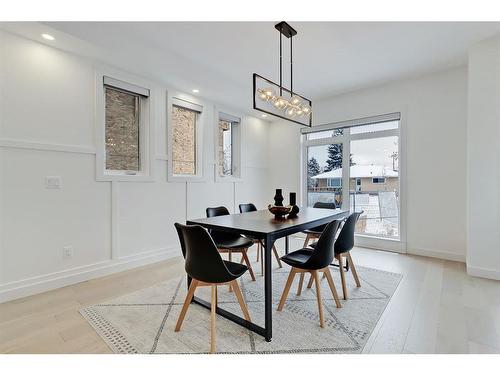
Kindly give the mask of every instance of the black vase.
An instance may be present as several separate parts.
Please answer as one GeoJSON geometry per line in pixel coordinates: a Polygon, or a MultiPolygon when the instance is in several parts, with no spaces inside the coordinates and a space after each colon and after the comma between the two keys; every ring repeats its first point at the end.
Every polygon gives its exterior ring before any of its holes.
{"type": "Polygon", "coordinates": [[[274,197],[275,205],[276,206],[283,206],[283,202],[284,198],[282,194],[282,189],[276,189],[276,193],[274,197]]]}
{"type": "Polygon", "coordinates": [[[300,209],[296,204],[296,194],[295,192],[291,192],[290,195],[290,204],[292,207],[292,208],[288,216],[288,218],[292,218],[297,217],[298,212],[299,214],[300,209]]]}

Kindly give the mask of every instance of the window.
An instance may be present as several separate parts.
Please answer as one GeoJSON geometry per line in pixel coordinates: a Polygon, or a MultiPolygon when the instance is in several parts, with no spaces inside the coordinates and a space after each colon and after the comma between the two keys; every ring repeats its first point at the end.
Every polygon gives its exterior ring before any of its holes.
{"type": "Polygon", "coordinates": [[[219,141],[218,147],[219,149],[219,164],[218,162],[219,174],[221,176],[231,176],[233,172],[232,157],[232,123],[221,119],[219,121],[218,135],[219,141]]]}
{"type": "Polygon", "coordinates": [[[340,187],[341,189],[342,183],[341,178],[330,178],[329,180],[328,178],[327,186],[330,187],[340,187]]]}
{"type": "Polygon", "coordinates": [[[334,202],[341,207],[343,194],[342,183],[342,171],[343,149],[342,143],[332,143],[324,145],[315,145],[307,147],[307,178],[308,182],[306,192],[306,198],[307,206],[313,207],[315,203],[320,202],[327,203],[334,202]]]}
{"type": "Polygon", "coordinates": [[[240,132],[240,119],[234,116],[219,112],[217,129],[216,150],[217,174],[218,178],[217,180],[227,179],[228,177],[237,178],[239,177],[239,162],[240,132]]]}
{"type": "Polygon", "coordinates": [[[140,99],[140,95],[134,93],[121,90],[111,86],[105,86],[105,117],[106,159],[106,170],[129,171],[139,172],[140,168],[140,143],[139,139],[140,99]]]}
{"type": "Polygon", "coordinates": [[[174,98],[172,105],[171,121],[172,133],[172,141],[171,145],[172,151],[172,167],[173,175],[182,176],[198,176],[201,174],[199,148],[199,118],[202,111],[202,107],[196,104],[174,98]]]}
{"type": "Polygon", "coordinates": [[[345,130],[341,129],[332,129],[334,130],[329,130],[320,132],[316,132],[307,134],[307,139],[310,140],[328,138],[342,136],[345,130]]]}
{"type": "Polygon", "coordinates": [[[97,142],[99,150],[96,158],[97,168],[97,179],[106,181],[115,180],[142,180],[151,178],[150,163],[149,130],[149,99],[150,93],[149,89],[124,81],[103,75],[99,75],[98,80],[101,89],[97,93],[98,108],[102,108],[98,114],[103,121],[98,121],[97,142]]]}
{"type": "Polygon", "coordinates": [[[305,164],[303,170],[304,197],[302,201],[310,207],[317,201],[326,202],[334,201],[353,212],[363,212],[358,221],[355,232],[359,244],[394,250],[400,248],[385,240],[400,240],[404,250],[404,237],[401,232],[402,224],[400,210],[401,189],[400,184],[400,113],[391,113],[374,117],[350,120],[301,130],[304,135],[303,144],[303,159],[305,164]]]}

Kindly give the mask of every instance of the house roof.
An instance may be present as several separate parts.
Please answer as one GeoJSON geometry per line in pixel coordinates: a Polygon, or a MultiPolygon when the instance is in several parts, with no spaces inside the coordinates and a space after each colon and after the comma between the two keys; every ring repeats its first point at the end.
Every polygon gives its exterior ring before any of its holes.
{"type": "MultiPolygon", "coordinates": [[[[385,167],[381,165],[355,165],[350,167],[350,177],[353,178],[376,177],[398,177],[398,171],[394,171],[389,167],[385,167]]],[[[341,178],[342,176],[342,168],[333,170],[311,177],[314,179],[341,178]]]]}

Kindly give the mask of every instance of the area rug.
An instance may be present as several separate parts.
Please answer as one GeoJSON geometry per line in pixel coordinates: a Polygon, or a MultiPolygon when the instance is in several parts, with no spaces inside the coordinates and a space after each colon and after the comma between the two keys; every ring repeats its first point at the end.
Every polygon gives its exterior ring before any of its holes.
{"type": "MultiPolygon", "coordinates": [[[[222,317],[216,318],[217,353],[360,353],[400,282],[402,275],[375,269],[357,266],[362,288],[356,288],[350,271],[347,275],[349,300],[341,300],[342,308],[336,308],[326,280],[322,280],[321,285],[325,318],[325,328],[320,328],[315,290],[306,288],[308,278],[306,274],[302,296],[295,295],[300,277],[296,276],[283,311],[277,313],[276,309],[290,269],[286,265],[273,271],[273,337],[271,342],[266,342],[264,338],[222,317]]],[[[84,308],[80,312],[83,316],[115,353],[173,353],[208,353],[210,346],[210,311],[194,303],[190,306],[180,332],[173,332],[187,291],[186,277],[181,277],[109,301],[84,308]]],[[[239,281],[253,322],[264,326],[264,278],[257,274],[257,280],[253,282],[247,272],[239,281]]],[[[227,286],[222,286],[218,288],[219,306],[241,316],[242,314],[234,293],[230,293],[227,286]]],[[[338,294],[343,296],[338,269],[331,268],[338,294]]],[[[197,288],[196,295],[210,301],[210,288],[197,288]]],[[[253,269],[261,269],[257,262],[253,269]]]]}

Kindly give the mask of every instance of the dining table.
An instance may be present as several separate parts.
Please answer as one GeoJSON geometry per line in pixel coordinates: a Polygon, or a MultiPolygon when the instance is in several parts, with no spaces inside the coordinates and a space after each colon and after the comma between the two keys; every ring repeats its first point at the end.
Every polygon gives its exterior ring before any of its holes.
{"type": "MultiPolygon", "coordinates": [[[[292,218],[277,218],[267,210],[259,210],[251,212],[196,219],[186,221],[186,225],[199,225],[209,230],[214,229],[243,235],[262,240],[264,248],[264,328],[220,307],[215,308],[217,314],[238,324],[264,337],[266,341],[270,342],[272,337],[272,249],[275,241],[281,238],[285,238],[285,253],[288,254],[289,248],[288,236],[329,223],[334,220],[343,220],[349,215],[349,210],[302,207],[297,215],[292,218]]],[[[211,308],[210,302],[194,296],[192,302],[209,309],[211,308]]],[[[191,280],[188,276],[188,285],[191,280]]]]}

